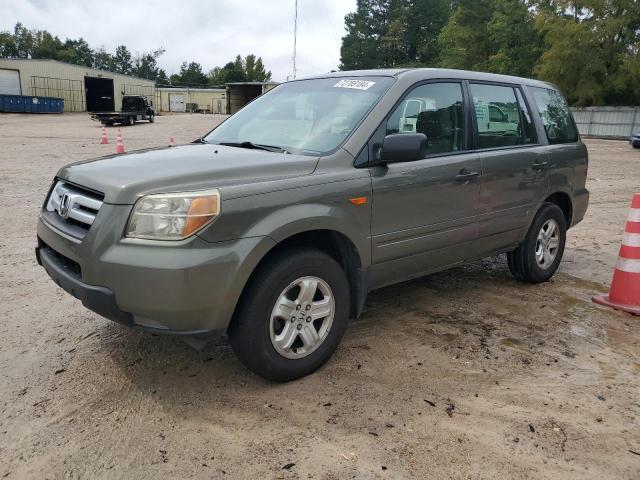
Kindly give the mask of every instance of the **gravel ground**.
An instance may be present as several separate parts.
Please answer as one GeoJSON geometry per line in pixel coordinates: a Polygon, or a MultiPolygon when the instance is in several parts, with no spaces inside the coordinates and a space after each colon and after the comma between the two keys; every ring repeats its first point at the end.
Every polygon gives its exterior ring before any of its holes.
{"type": "MultiPolygon", "coordinates": [[[[570,232],[561,272],[545,285],[522,285],[512,280],[501,256],[371,293],[363,317],[352,324],[335,356],[316,374],[286,385],[270,384],[244,370],[223,338],[197,353],[177,339],[134,332],[95,315],[51,282],[34,258],[36,219],[44,196],[57,169],[66,163],[114,152],[116,128],[108,129],[111,145],[99,145],[100,128],[85,115],[39,116],[0,114],[0,223],[5,229],[0,246],[0,478],[139,478],[298,478],[302,479],[385,478],[469,478],[640,479],[640,319],[591,304],[591,294],[607,291],[631,195],[640,182],[640,152],[632,151],[625,142],[588,140],[591,159],[588,184],[593,196],[586,220],[570,232]]],[[[122,129],[127,149],[167,144],[171,134],[178,143],[190,141],[210,129],[222,117],[181,115],[157,117],[156,122],[122,129]]]]}

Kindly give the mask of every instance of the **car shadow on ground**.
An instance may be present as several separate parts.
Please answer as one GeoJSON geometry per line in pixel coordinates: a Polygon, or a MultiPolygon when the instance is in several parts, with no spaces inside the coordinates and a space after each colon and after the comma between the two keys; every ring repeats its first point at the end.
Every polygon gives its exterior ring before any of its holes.
{"type": "MultiPolygon", "coordinates": [[[[562,274],[546,284],[532,285],[516,282],[510,275],[503,256],[484,260],[374,291],[369,296],[362,316],[351,323],[337,352],[327,364],[304,382],[326,382],[329,378],[350,371],[351,351],[365,348],[375,354],[386,347],[386,355],[402,360],[406,353],[401,346],[405,341],[416,342],[457,358],[466,350],[471,362],[476,355],[492,359],[497,349],[505,351],[526,366],[537,353],[549,348],[561,352],[564,347],[563,335],[557,333],[551,336],[545,319],[561,318],[576,309],[593,309],[587,298],[575,299],[562,285],[575,289],[573,277],[562,274]],[[389,342],[400,347],[389,351],[389,342]]],[[[98,333],[101,347],[111,358],[114,365],[142,394],[154,397],[167,407],[175,407],[189,392],[202,393],[204,398],[217,391],[241,389],[249,395],[280,387],[248,372],[236,358],[226,338],[213,338],[203,350],[197,352],[178,337],[159,336],[131,330],[116,324],[104,323],[98,333]]],[[[539,362],[551,361],[545,352],[539,362]]]]}

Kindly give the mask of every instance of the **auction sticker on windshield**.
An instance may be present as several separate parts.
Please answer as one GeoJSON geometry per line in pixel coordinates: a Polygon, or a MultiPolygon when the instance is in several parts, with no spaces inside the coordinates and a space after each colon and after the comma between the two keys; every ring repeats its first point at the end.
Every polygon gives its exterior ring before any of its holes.
{"type": "Polygon", "coordinates": [[[370,81],[358,80],[351,80],[347,79],[345,80],[341,80],[333,86],[339,88],[348,88],[362,90],[367,90],[377,82],[370,81]]]}

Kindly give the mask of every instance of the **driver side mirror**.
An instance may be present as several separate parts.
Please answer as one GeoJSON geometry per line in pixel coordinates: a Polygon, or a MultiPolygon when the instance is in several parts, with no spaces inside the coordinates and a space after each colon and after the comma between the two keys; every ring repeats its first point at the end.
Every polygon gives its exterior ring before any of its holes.
{"type": "Polygon", "coordinates": [[[381,163],[388,163],[407,162],[419,160],[426,156],[428,146],[426,134],[421,133],[401,133],[388,135],[384,138],[380,154],[381,156],[381,163]]]}

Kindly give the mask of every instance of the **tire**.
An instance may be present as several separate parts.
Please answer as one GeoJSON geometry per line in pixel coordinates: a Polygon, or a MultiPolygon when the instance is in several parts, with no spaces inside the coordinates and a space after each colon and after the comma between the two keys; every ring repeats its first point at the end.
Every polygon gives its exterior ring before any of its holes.
{"type": "Polygon", "coordinates": [[[148,120],[150,124],[151,123],[154,123],[154,115],[150,115],[148,120]]]}
{"type": "Polygon", "coordinates": [[[544,203],[536,214],[524,240],[515,250],[507,254],[508,266],[513,276],[520,281],[530,283],[540,283],[548,281],[555,274],[563,255],[566,239],[566,222],[563,211],[554,203],[544,203]],[[555,224],[555,236],[549,233],[549,228],[555,224]],[[550,247],[556,243],[556,248],[545,249],[545,243],[550,247]],[[550,255],[537,255],[537,252],[546,252],[550,255]],[[539,243],[539,235],[543,236],[539,243]],[[557,239],[555,243],[552,238],[557,239]]]}
{"type": "Polygon", "coordinates": [[[318,250],[297,247],[279,252],[266,260],[255,273],[245,291],[229,329],[230,343],[238,358],[249,370],[266,379],[278,382],[284,382],[300,378],[313,372],[325,363],[336,350],[347,326],[350,307],[349,283],[342,268],[333,258],[318,250]],[[320,316],[320,305],[333,298],[333,316],[331,322],[330,315],[309,322],[303,291],[295,282],[302,280],[312,286],[314,278],[319,280],[311,302],[310,316],[315,311],[320,316]],[[276,307],[287,290],[292,308],[283,311],[285,315],[294,314],[286,319],[276,314],[276,307]],[[309,328],[313,328],[319,340],[315,347],[308,347],[303,338],[312,339],[309,328]],[[277,342],[277,337],[293,339],[288,350],[284,347],[285,341],[277,342]],[[298,310],[295,305],[299,300],[303,300],[298,310]],[[277,351],[276,342],[280,346],[282,352],[277,351]],[[287,332],[293,332],[287,337],[285,327],[287,332]]]}
{"type": "Polygon", "coordinates": [[[126,120],[126,126],[133,126],[135,121],[133,116],[128,116],[126,120]]]}

